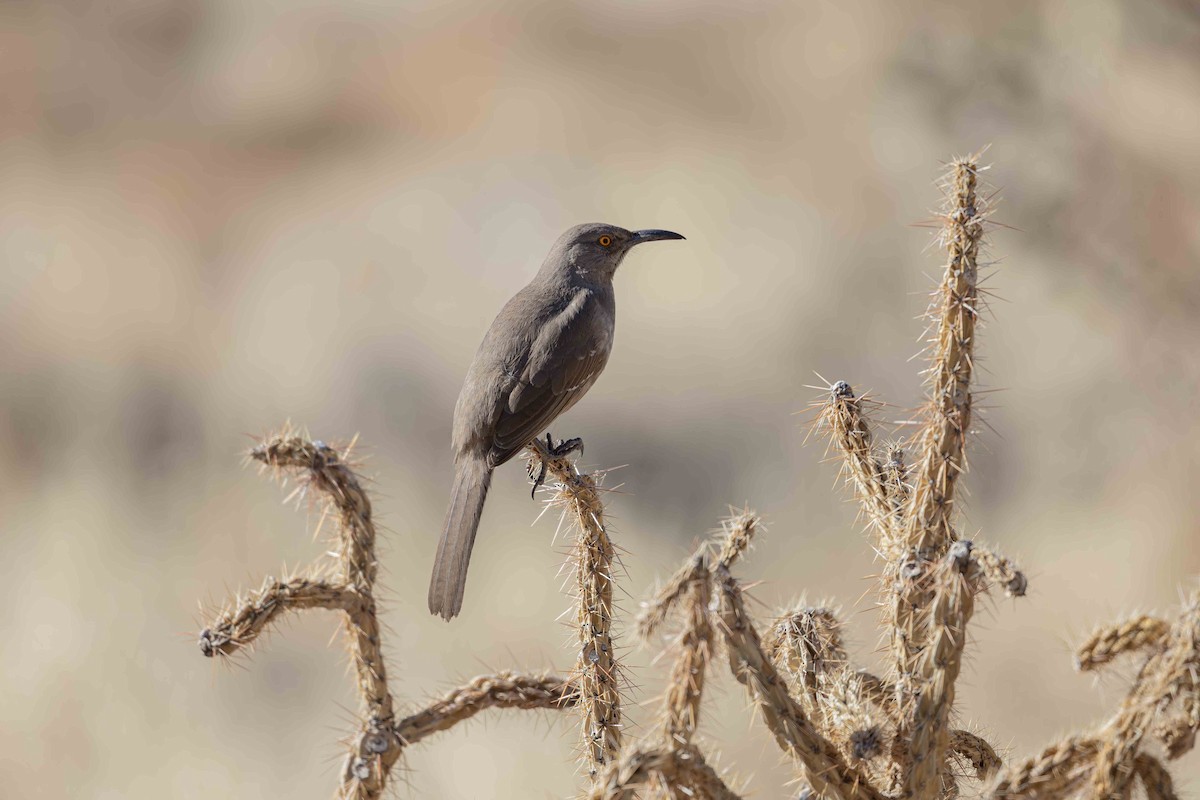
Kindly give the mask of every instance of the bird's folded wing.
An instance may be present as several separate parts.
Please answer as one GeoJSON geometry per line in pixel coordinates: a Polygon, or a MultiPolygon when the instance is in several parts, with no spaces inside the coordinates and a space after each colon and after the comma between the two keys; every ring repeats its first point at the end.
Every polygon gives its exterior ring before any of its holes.
{"type": "Polygon", "coordinates": [[[545,431],[555,418],[572,406],[591,386],[606,364],[610,349],[608,339],[598,337],[591,314],[596,312],[588,306],[595,302],[590,293],[581,292],[560,314],[546,323],[534,342],[526,365],[509,395],[498,420],[489,459],[492,466],[499,466],[511,458],[533,439],[545,431]]]}

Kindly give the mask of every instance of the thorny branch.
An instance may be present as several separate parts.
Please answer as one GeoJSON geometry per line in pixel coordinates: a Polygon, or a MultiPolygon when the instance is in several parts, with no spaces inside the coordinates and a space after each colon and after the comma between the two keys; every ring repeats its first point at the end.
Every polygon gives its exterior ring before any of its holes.
{"type": "Polygon", "coordinates": [[[320,498],[337,523],[336,561],[279,579],[267,578],[257,590],[236,597],[201,631],[200,648],[206,656],[228,656],[248,647],[284,613],[323,607],[343,616],[361,700],[362,720],[344,769],[338,797],[377,798],[384,792],[390,770],[406,747],[491,709],[577,709],[590,798],[737,798],[696,743],[713,657],[723,649],[733,676],[745,686],[764,723],[800,771],[806,790],[828,800],[954,800],[964,777],[985,782],[987,800],[1059,800],[1074,796],[1126,800],[1138,784],[1148,800],[1176,800],[1171,775],[1145,746],[1156,739],[1171,760],[1192,750],[1200,723],[1200,592],[1172,619],[1141,615],[1097,631],[1078,649],[1077,668],[1093,671],[1123,656],[1143,659],[1137,679],[1114,716],[1093,733],[1068,737],[1029,759],[1005,766],[992,745],[978,734],[950,727],[970,623],[981,593],[994,589],[1016,598],[1026,594],[1027,580],[1010,560],[960,537],[954,522],[958,483],[966,472],[981,303],[979,282],[989,205],[980,186],[978,156],[954,161],[946,178],[941,238],[947,264],[930,308],[930,363],[923,425],[911,441],[877,444],[870,412],[876,404],[841,381],[830,386],[819,416],[874,535],[874,546],[882,559],[881,604],[893,669],[882,676],[853,667],[834,610],[802,605],[777,616],[763,641],[746,606],[744,590],[731,571],[761,527],[757,516],[745,509],[724,523],[721,539],[698,548],[646,605],[637,627],[646,642],[670,629],[673,660],[659,723],[645,740],[623,747],[622,675],[613,637],[615,549],[606,528],[599,474],[583,474],[558,450],[531,442],[530,464],[555,480],[554,500],[575,524],[577,664],[571,677],[501,673],[475,678],[406,718],[396,719],[381,650],[374,586],[377,569],[370,500],[344,454],[287,429],[253,449],[250,457],[320,498]]]}
{"type": "Polygon", "coordinates": [[[579,472],[565,456],[557,456],[538,439],[529,446],[531,476],[539,463],[558,482],[553,502],[563,507],[575,523],[576,533],[574,554],[577,586],[576,620],[579,650],[574,679],[578,686],[582,716],[582,755],[588,774],[595,778],[603,767],[613,761],[620,752],[622,733],[622,677],[612,633],[614,580],[616,552],[605,526],[599,478],[579,472]]]}
{"type": "Polygon", "coordinates": [[[316,563],[303,573],[280,580],[268,577],[257,591],[234,597],[199,634],[199,646],[205,657],[228,656],[248,646],[284,613],[319,608],[341,611],[357,681],[362,718],[343,768],[337,797],[367,800],[382,796],[391,770],[406,746],[491,708],[568,708],[579,704],[578,686],[568,680],[550,675],[526,676],[509,673],[479,677],[428,708],[396,722],[383,659],[374,589],[377,566],[375,551],[376,535],[370,500],[345,455],[288,427],[251,450],[250,457],[281,477],[296,479],[300,494],[312,494],[325,505],[324,513],[337,519],[335,563],[316,563]]]}

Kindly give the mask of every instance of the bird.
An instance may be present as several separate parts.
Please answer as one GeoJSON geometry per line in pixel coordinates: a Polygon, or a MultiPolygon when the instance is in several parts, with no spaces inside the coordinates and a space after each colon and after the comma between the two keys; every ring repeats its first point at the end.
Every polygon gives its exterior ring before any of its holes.
{"type": "MultiPolygon", "coordinates": [[[[632,231],[605,223],[587,223],[570,228],[554,243],[535,277],[505,304],[486,333],[469,368],[455,406],[452,433],[455,474],[445,520],[436,553],[428,595],[429,611],[449,621],[461,611],[470,557],[494,469],[510,460],[586,394],[607,364],[613,344],[615,325],[614,274],[630,250],[641,243],[686,238],[672,231],[653,229],[632,231]]],[[[560,444],[556,455],[578,449],[579,439],[560,444]]]]}

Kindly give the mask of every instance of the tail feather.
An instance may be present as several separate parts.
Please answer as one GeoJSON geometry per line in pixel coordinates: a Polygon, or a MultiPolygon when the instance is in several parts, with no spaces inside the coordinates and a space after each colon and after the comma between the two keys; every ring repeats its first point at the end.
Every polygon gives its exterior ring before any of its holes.
{"type": "Polygon", "coordinates": [[[428,596],[429,612],[449,620],[458,614],[462,605],[468,566],[483,507],[491,481],[492,471],[485,460],[466,457],[458,464],[449,506],[437,551],[428,596]]]}

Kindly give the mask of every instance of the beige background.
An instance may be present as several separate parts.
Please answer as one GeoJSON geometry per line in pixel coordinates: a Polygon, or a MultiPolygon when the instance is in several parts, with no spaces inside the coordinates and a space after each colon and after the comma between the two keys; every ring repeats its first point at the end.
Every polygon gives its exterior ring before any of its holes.
{"type": "MultiPolygon", "coordinates": [[[[998,602],[978,619],[962,697],[963,718],[1018,756],[1110,712],[1126,684],[1072,673],[1072,644],[1093,625],[1132,610],[1169,609],[1196,573],[1200,282],[1200,12],[1192,0],[969,3],[881,2],[355,2],[351,0],[41,2],[0,6],[0,341],[0,697],[0,783],[9,797],[329,797],[355,702],[330,614],[291,619],[234,669],[203,660],[194,644],[198,605],[317,555],[311,520],[280,504],[281,491],[238,465],[249,439],[291,418],[327,440],[362,434],[384,525],[389,663],[405,710],[485,668],[569,666],[554,518],[539,521],[519,465],[500,470],[484,520],[462,619],[448,626],[424,611],[426,582],[450,478],[449,427],[458,384],[493,313],[531,275],[557,233],[580,220],[676,229],[690,238],[638,251],[617,275],[621,330],[605,377],[554,432],[585,437],[590,467],[628,465],[612,476],[614,534],[629,551],[626,612],[733,503],[751,502],[772,524],[741,573],[757,580],[763,614],[803,593],[844,603],[858,660],[876,665],[870,552],[820,443],[805,444],[802,416],[818,373],[878,391],[898,420],[919,398],[916,319],[940,262],[920,224],[939,201],[933,181],[945,159],[990,143],[991,180],[1003,190],[993,316],[983,340],[991,424],[975,439],[965,528],[1020,559],[1033,581],[1027,600],[998,602]]],[[[574,791],[571,720],[515,711],[487,717],[414,749],[399,776],[411,797],[567,797],[574,791]]],[[[777,798],[790,775],[729,677],[721,676],[702,733],[760,798],[777,798]]],[[[629,651],[635,701],[652,702],[662,684],[652,651],[629,651]]],[[[1185,795],[1200,787],[1196,756],[1180,768],[1185,795]]]]}

